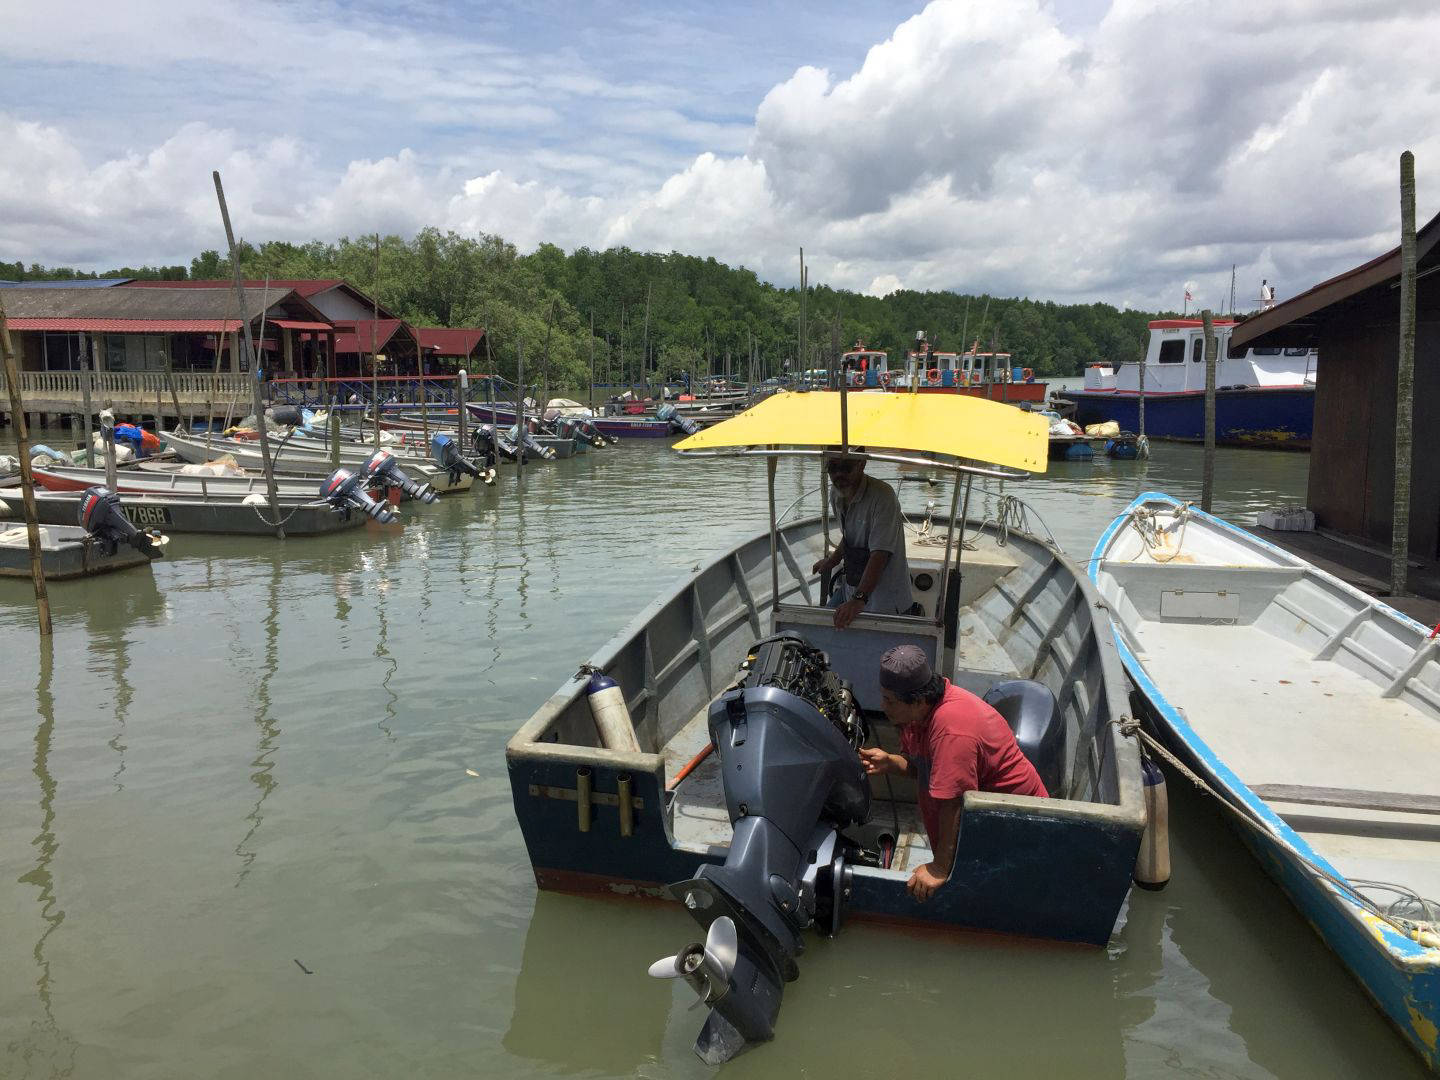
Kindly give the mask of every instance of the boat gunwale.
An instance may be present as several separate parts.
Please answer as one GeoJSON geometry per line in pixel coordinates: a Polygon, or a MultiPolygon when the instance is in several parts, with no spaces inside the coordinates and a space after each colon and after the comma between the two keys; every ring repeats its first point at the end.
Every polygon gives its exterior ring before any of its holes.
{"type": "MultiPolygon", "coordinates": [[[[976,791],[966,793],[966,809],[1024,813],[1028,817],[1086,821],[1140,833],[1146,821],[1137,737],[1124,735],[1116,723],[1108,723],[1109,753],[1114,760],[1117,802],[1050,797],[1043,799],[976,791]],[[1124,753],[1128,746],[1136,749],[1134,755],[1124,753]]],[[[542,741],[543,736],[584,691],[585,679],[578,674],[565,682],[525,721],[506,743],[506,760],[598,763],[656,775],[664,786],[664,753],[613,751],[604,747],[542,741]]],[[[1110,716],[1114,721],[1129,715],[1125,675],[1107,606],[1089,578],[1061,551],[1032,534],[1012,531],[1009,535],[1035,545],[1060,561],[1082,594],[1089,609],[1110,716]]],[[[729,562],[744,547],[769,541],[769,528],[739,540],[686,574],[642,609],[624,627],[599,647],[586,663],[605,672],[627,646],[645,631],[658,613],[688,590],[696,579],[719,564],[729,562]]],[[[781,525],[780,531],[799,530],[822,522],[819,514],[781,525]]],[[[1098,730],[1090,737],[1098,742],[1105,734],[1098,730]]],[[[773,610],[770,602],[756,609],[773,610]]]]}

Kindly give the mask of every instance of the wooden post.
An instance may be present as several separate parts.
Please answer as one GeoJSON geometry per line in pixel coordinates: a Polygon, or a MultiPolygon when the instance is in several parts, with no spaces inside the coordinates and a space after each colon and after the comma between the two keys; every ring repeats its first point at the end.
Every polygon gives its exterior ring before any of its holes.
{"type": "Polygon", "coordinates": [[[9,397],[11,414],[15,429],[21,479],[21,489],[29,548],[31,575],[35,594],[39,629],[42,641],[52,636],[53,628],[41,556],[40,538],[30,461],[29,433],[24,411],[18,370],[9,333],[2,297],[0,297],[0,351],[3,355],[3,366],[9,397]]]}
{"type": "Polygon", "coordinates": [[[516,394],[516,436],[515,443],[517,488],[522,482],[523,463],[525,458],[523,441],[525,412],[525,394],[523,377],[524,371],[523,338],[517,337],[517,371],[516,394]]]}
{"type": "Polygon", "coordinates": [[[375,252],[374,275],[372,287],[372,327],[371,331],[372,385],[372,392],[374,415],[374,446],[379,449],[381,442],[380,407],[377,340],[379,271],[380,267],[380,237],[378,231],[375,235],[375,252]]]}
{"type": "Polygon", "coordinates": [[[93,409],[91,393],[91,356],[93,352],[93,340],[89,335],[81,334],[81,346],[80,350],[81,370],[80,383],[81,387],[85,446],[87,453],[87,460],[93,467],[94,459],[92,411],[93,409]]]}
{"type": "MultiPolygon", "coordinates": [[[[166,380],[175,413],[175,429],[180,430],[182,416],[173,371],[173,363],[166,349],[161,352],[164,363],[166,380]]],[[[157,428],[160,423],[160,418],[157,413],[157,428]]],[[[157,431],[157,435],[161,433],[157,431]]]]}
{"type": "Polygon", "coordinates": [[[592,418],[594,417],[595,351],[594,318],[593,308],[590,317],[590,370],[588,403],[592,418]]]}
{"type": "Polygon", "coordinates": [[[338,395],[332,395],[332,405],[328,419],[328,426],[330,461],[333,470],[340,468],[341,454],[341,425],[340,416],[336,407],[338,403],[338,395]]]}
{"type": "Polygon", "coordinates": [[[500,463],[499,457],[500,453],[498,429],[498,420],[496,414],[496,398],[494,382],[495,378],[492,360],[491,373],[486,376],[487,404],[491,419],[491,430],[492,458],[498,474],[500,463]]]}
{"type": "Polygon", "coordinates": [[[114,435],[114,416],[111,410],[107,408],[101,412],[99,419],[100,423],[100,433],[103,449],[106,488],[114,491],[117,485],[116,472],[117,465],[116,458],[116,449],[114,435]]]}
{"type": "Polygon", "coordinates": [[[280,514],[278,494],[270,451],[260,386],[262,374],[259,357],[255,350],[244,298],[244,288],[239,259],[239,253],[235,242],[220,175],[217,169],[212,175],[222,216],[232,267],[233,283],[246,352],[252,363],[252,400],[256,416],[263,469],[277,537],[283,540],[285,535],[280,514]]]}
{"type": "Polygon", "coordinates": [[[1204,445],[1201,508],[1207,513],[1211,512],[1213,492],[1213,482],[1215,451],[1215,411],[1217,340],[1214,330],[1212,311],[1206,308],[1202,313],[1205,373],[1204,422],[1204,445]]]}
{"type": "Polygon", "coordinates": [[[651,299],[651,282],[647,280],[646,306],[645,311],[642,356],[640,370],[642,386],[647,386],[649,367],[649,347],[648,334],[651,299]]]}
{"type": "Polygon", "coordinates": [[[1141,440],[1146,439],[1145,414],[1145,384],[1148,355],[1142,354],[1139,362],[1138,377],[1138,428],[1137,437],[1141,440]]]}
{"type": "Polygon", "coordinates": [[[1407,591],[1413,432],[1413,396],[1416,307],[1416,245],[1414,156],[1408,149],[1400,157],[1401,229],[1399,348],[1396,389],[1394,509],[1392,523],[1391,597],[1404,596],[1407,591]]]}
{"type": "Polygon", "coordinates": [[[456,392],[457,412],[457,432],[461,453],[468,455],[471,451],[467,438],[469,380],[467,369],[461,367],[457,374],[456,392]]]}
{"type": "Polygon", "coordinates": [[[417,344],[417,364],[420,376],[419,383],[420,388],[421,404],[422,432],[427,453],[430,443],[430,436],[428,418],[428,398],[425,380],[425,365],[423,351],[417,344]]]}

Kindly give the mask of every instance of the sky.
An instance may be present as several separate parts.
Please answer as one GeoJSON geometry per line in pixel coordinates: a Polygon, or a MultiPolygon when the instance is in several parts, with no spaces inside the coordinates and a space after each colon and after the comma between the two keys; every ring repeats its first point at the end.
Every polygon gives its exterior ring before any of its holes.
{"type": "Polygon", "coordinates": [[[882,296],[896,288],[933,289],[1156,309],[1228,307],[1233,264],[1238,308],[1253,306],[1264,278],[1285,298],[1398,244],[1400,152],[1416,153],[1419,222],[1440,211],[1440,70],[1440,0],[975,0],[737,3],[381,2],[377,0],[0,0],[0,260],[87,268],[181,263],[224,242],[209,172],[220,169],[237,233],[254,242],[413,232],[425,226],[501,235],[526,251],[540,243],[685,252],[748,267],[780,286],[795,285],[802,245],[812,281],[882,296]]]}

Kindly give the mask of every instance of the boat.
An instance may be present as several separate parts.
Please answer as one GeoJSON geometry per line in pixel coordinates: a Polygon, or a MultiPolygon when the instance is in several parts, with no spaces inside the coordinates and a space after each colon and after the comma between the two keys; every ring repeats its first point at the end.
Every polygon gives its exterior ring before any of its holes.
{"type": "MultiPolygon", "coordinates": [[[[118,495],[106,490],[93,488],[76,499],[65,522],[38,525],[40,560],[46,582],[93,576],[147,565],[163,555],[169,537],[154,531],[139,529],[117,513],[122,503],[118,495]]],[[[24,523],[0,528],[0,576],[30,578],[32,571],[28,529],[24,523]]],[[[11,495],[13,502],[0,498],[0,518],[23,518],[21,500],[11,495]]]]}
{"type": "Polygon", "coordinates": [[[711,975],[704,999],[714,1007],[695,1049],[713,1063],[769,1036],[783,975],[793,979],[799,930],[809,922],[833,935],[843,918],[993,931],[1101,945],[1109,939],[1130,884],[1145,821],[1138,746],[1113,723],[1127,712],[1127,688],[1104,612],[1089,580],[1057,548],[1019,529],[994,531],[966,514],[974,478],[1019,478],[1046,467],[1045,423],[1019,410],[962,396],[782,392],[678,445],[685,454],[768,456],[771,527],[702,562],[604,645],[524,723],[505,749],[514,805],[540,889],[681,900],[705,932],[705,940],[652,967],[652,974],[711,975]],[[932,857],[909,778],[873,786],[855,771],[862,727],[893,748],[897,733],[879,710],[877,659],[888,647],[915,643],[955,683],[998,702],[1055,798],[967,792],[954,872],[926,904],[906,893],[909,874],[932,857]],[[954,479],[949,515],[933,515],[908,542],[915,613],[903,616],[859,614],[848,630],[838,631],[811,563],[830,550],[827,513],[781,524],[774,515],[777,456],[820,456],[827,445],[863,441],[870,460],[938,470],[954,479]],[[732,782],[764,783],[765,761],[742,774],[738,747],[782,744],[804,722],[810,740],[803,768],[780,788],[802,790],[793,777],[833,776],[844,806],[864,802],[873,812],[793,823],[799,835],[815,824],[809,870],[798,884],[777,869],[765,913],[745,905],[716,880],[756,858],[755,834],[789,811],[733,791],[732,782]],[[762,700],[796,710],[781,729],[762,700]],[[756,927],[772,918],[788,919],[784,933],[756,927]]]}
{"type": "MultiPolygon", "coordinates": [[[[1107,364],[1091,364],[1085,372],[1085,388],[1065,394],[1075,405],[1074,419],[1083,426],[1109,420],[1117,421],[1122,429],[1139,432],[1140,366],[1145,365],[1145,435],[1152,439],[1203,441],[1205,382],[1203,323],[1197,319],[1163,319],[1149,322],[1149,344],[1140,364],[1123,364],[1117,369],[1107,364]]],[[[1217,444],[1308,450],[1312,432],[1317,352],[1309,348],[1252,348],[1239,357],[1228,356],[1228,344],[1236,320],[1222,319],[1212,322],[1217,342],[1215,425],[1217,444]]]]}
{"type": "MultiPolygon", "coordinates": [[[[674,433],[671,423],[644,416],[601,416],[587,418],[603,435],[624,438],[666,438],[674,433]]],[[[495,423],[503,428],[514,425],[516,421],[515,409],[511,407],[470,402],[467,407],[473,420],[483,423],[495,423]]]]}
{"type": "MultiPolygon", "coordinates": [[[[160,471],[147,468],[143,462],[139,468],[116,470],[114,490],[125,495],[151,495],[240,501],[248,497],[258,496],[269,499],[265,478],[258,476],[199,476],[185,475],[170,467],[160,471]]],[[[51,491],[66,492],[82,491],[89,487],[106,484],[106,470],[79,467],[47,466],[32,469],[36,484],[51,491]]],[[[318,479],[277,476],[274,481],[281,503],[309,502],[319,497],[320,484],[318,479]]]]}
{"type": "MultiPolygon", "coordinates": [[[[203,439],[168,431],[165,436],[167,444],[183,461],[202,464],[222,455],[230,455],[246,472],[263,473],[263,459],[257,442],[224,438],[203,439]]],[[[270,450],[272,466],[277,474],[323,478],[335,471],[329,448],[313,440],[276,438],[271,440],[270,450]]],[[[474,478],[466,472],[455,478],[431,461],[393,447],[381,447],[394,454],[399,467],[408,475],[442,493],[470,490],[474,478]]],[[[342,444],[339,449],[339,466],[353,470],[361,469],[376,450],[373,446],[342,444]]]]}
{"type": "Polygon", "coordinates": [[[917,337],[917,348],[906,352],[903,369],[890,371],[888,352],[867,348],[862,341],[841,356],[841,374],[849,387],[856,389],[881,389],[897,392],[941,393],[952,393],[1008,403],[1025,402],[1038,405],[1045,401],[1048,383],[1035,380],[1032,369],[1014,366],[1012,354],[1000,352],[978,352],[978,345],[962,353],[935,350],[932,344],[917,337]]]}
{"type": "MultiPolygon", "coordinates": [[[[121,513],[135,526],[161,528],[168,534],[256,535],[273,536],[276,532],[276,520],[263,492],[240,498],[190,495],[143,494],[127,496],[120,507],[121,513]]],[[[316,498],[317,492],[313,490],[304,502],[281,501],[279,518],[287,537],[323,535],[362,525],[367,519],[365,514],[341,514],[327,501],[316,498]]],[[[35,491],[37,518],[42,524],[61,525],[75,521],[84,495],[82,491],[35,491]]]]}
{"type": "Polygon", "coordinates": [[[1146,718],[1157,738],[1226,803],[1245,844],[1430,1069],[1440,1071],[1440,904],[1440,869],[1440,642],[1426,627],[1348,584],[1245,530],[1168,495],[1152,492],[1139,495],[1098,539],[1089,570],[1114,619],[1121,660],[1143,696],[1146,718]]]}

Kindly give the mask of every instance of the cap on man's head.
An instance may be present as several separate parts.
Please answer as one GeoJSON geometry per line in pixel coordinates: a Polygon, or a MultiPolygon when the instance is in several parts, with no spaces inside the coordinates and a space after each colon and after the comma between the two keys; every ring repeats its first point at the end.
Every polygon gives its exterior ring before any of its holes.
{"type": "Polygon", "coordinates": [[[894,692],[911,692],[925,688],[932,681],[932,672],[925,654],[917,645],[904,644],[893,647],[882,656],[880,662],[879,682],[882,688],[894,692]]]}

